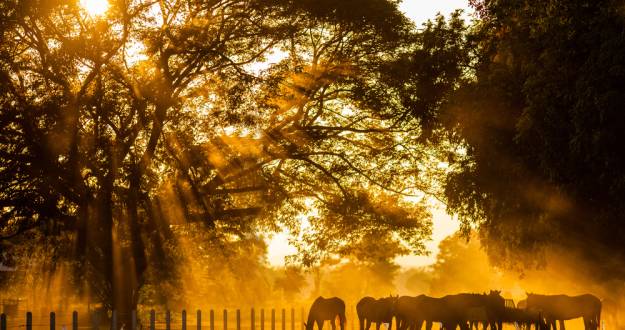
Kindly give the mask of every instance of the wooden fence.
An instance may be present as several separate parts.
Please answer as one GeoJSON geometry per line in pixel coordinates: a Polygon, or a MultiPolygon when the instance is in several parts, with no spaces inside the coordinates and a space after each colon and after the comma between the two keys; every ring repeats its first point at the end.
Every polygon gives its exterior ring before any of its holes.
{"type": "Polygon", "coordinates": [[[177,313],[168,310],[164,312],[158,312],[151,310],[140,318],[136,311],[132,312],[131,318],[132,322],[130,329],[118,328],[119,314],[115,311],[103,320],[100,315],[93,313],[83,313],[81,319],[77,311],[71,312],[71,318],[65,313],[58,314],[50,311],[49,315],[39,315],[34,318],[31,311],[26,312],[25,318],[21,318],[15,315],[0,314],[0,330],[6,330],[16,328],[25,328],[25,330],[71,330],[87,329],[98,330],[108,329],[113,330],[260,330],[304,330],[304,324],[306,315],[303,307],[297,314],[295,308],[285,309],[262,309],[256,310],[252,308],[242,313],[241,309],[231,310],[211,310],[204,315],[200,309],[193,313],[189,313],[185,310],[177,313]]]}

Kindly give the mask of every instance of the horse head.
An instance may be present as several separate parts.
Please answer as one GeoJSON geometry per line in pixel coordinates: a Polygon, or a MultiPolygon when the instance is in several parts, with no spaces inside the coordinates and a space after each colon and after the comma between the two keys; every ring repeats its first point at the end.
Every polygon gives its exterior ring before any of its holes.
{"type": "Polygon", "coordinates": [[[501,295],[501,291],[499,290],[491,290],[489,294],[488,293],[488,298],[489,304],[493,307],[502,309],[505,308],[505,300],[501,295]]]}
{"type": "Polygon", "coordinates": [[[382,307],[387,313],[394,314],[397,309],[397,307],[399,300],[399,295],[395,296],[391,294],[388,295],[390,296],[378,299],[378,302],[382,303],[384,307],[382,307]]]}

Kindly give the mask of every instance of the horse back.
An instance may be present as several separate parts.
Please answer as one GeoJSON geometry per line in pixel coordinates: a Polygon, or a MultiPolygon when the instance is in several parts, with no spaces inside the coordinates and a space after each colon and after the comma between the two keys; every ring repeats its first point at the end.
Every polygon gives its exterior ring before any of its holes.
{"type": "Polygon", "coordinates": [[[320,320],[332,320],[338,315],[345,315],[345,304],[343,300],[337,297],[328,298],[318,297],[313,303],[310,310],[309,315],[309,319],[320,320]]]}
{"type": "Polygon", "coordinates": [[[417,307],[418,301],[418,297],[404,296],[400,296],[397,301],[396,310],[398,314],[408,314],[413,313],[413,312],[417,307]]]}
{"type": "Polygon", "coordinates": [[[543,311],[556,319],[570,319],[580,317],[592,317],[600,313],[601,306],[601,302],[596,296],[589,294],[585,294],[583,295],[574,296],[562,295],[548,295],[535,297],[532,301],[528,300],[528,308],[534,308],[543,311]]]}

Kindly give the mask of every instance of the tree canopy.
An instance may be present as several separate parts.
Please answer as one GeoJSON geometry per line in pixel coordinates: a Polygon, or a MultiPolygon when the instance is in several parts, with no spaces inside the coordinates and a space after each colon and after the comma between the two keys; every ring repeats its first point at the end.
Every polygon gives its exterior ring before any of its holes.
{"type": "Polygon", "coordinates": [[[468,37],[474,70],[473,76],[458,91],[446,109],[443,123],[452,130],[455,138],[464,141],[466,147],[454,162],[452,174],[447,179],[445,194],[450,210],[459,214],[467,226],[478,225],[491,257],[509,266],[535,265],[544,262],[545,248],[553,247],[575,252],[579,259],[591,261],[598,277],[622,278],[624,269],[618,260],[623,258],[623,207],[625,164],[620,144],[624,137],[623,94],[624,20],[621,1],[580,1],[554,0],[538,5],[528,1],[474,1],[481,17],[468,37]]]}
{"type": "Polygon", "coordinates": [[[264,251],[257,243],[264,232],[286,229],[303,238],[301,264],[311,266],[323,259],[350,256],[371,263],[387,262],[399,254],[426,252],[423,243],[430,235],[431,220],[424,202],[406,202],[403,197],[419,195],[428,190],[436,173],[427,164],[436,162],[436,152],[426,146],[425,114],[431,114],[454,82],[458,69],[446,58],[448,48],[431,38],[455,29],[454,39],[461,40],[463,25],[456,16],[452,27],[441,20],[419,32],[390,0],[349,1],[223,0],[215,1],[111,1],[109,10],[101,16],[88,14],[77,2],[55,1],[5,1],[0,4],[0,147],[0,229],[3,249],[17,251],[19,246],[39,246],[48,241],[59,245],[47,255],[49,273],[60,262],[68,263],[78,295],[90,297],[122,312],[133,308],[151,285],[176,278],[173,265],[188,256],[203,257],[185,250],[194,236],[205,254],[240,250],[239,242],[264,251]],[[398,76],[407,61],[416,65],[409,88],[398,76]],[[308,230],[301,229],[299,216],[315,208],[308,230]],[[411,95],[414,90],[439,88],[429,81],[439,81],[446,91],[411,95]],[[382,237],[388,246],[381,254],[374,242],[382,237]]]}

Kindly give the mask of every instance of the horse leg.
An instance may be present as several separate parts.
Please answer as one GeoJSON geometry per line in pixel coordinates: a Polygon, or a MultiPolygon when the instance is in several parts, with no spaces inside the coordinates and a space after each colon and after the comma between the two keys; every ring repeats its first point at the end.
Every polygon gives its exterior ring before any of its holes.
{"type": "Polygon", "coordinates": [[[316,320],[317,325],[319,330],[322,330],[324,325],[324,320],[316,320]]]}
{"type": "Polygon", "coordinates": [[[371,325],[371,321],[369,319],[365,319],[366,324],[365,326],[365,330],[369,330],[371,325]]]}
{"type": "Polygon", "coordinates": [[[426,330],[431,330],[432,328],[432,321],[426,321],[426,330]]]}
{"type": "Polygon", "coordinates": [[[344,313],[341,313],[339,314],[340,330],[345,330],[346,322],[346,317],[344,313]]]}
{"type": "Polygon", "coordinates": [[[364,322],[365,322],[364,318],[359,317],[359,328],[360,330],[364,330],[364,322]]]}
{"type": "Polygon", "coordinates": [[[336,316],[335,318],[331,320],[331,322],[332,330],[336,330],[336,316]]]}
{"type": "Polygon", "coordinates": [[[560,330],[565,330],[565,324],[564,320],[559,320],[559,324],[560,330]]]}

